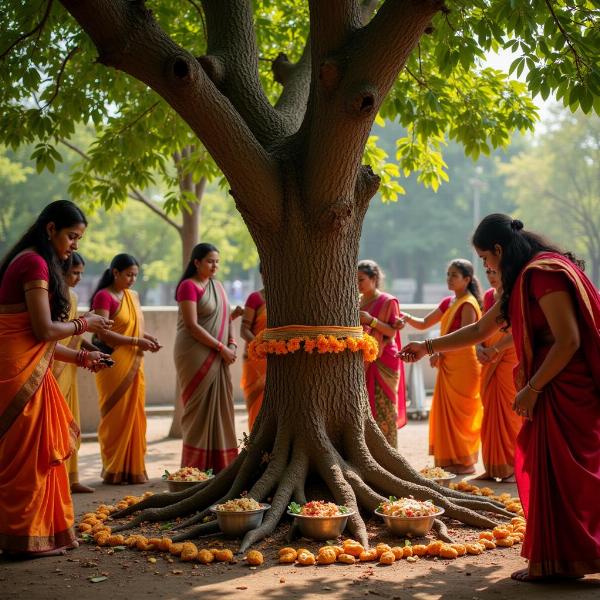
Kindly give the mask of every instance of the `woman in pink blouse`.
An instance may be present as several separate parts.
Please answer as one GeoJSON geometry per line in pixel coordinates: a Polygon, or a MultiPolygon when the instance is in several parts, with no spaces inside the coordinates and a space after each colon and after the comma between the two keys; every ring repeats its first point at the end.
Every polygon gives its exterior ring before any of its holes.
{"type": "Polygon", "coordinates": [[[237,346],[230,332],[230,308],[225,290],[221,283],[214,278],[219,268],[219,252],[215,246],[202,242],[194,248],[188,265],[176,289],[176,297],[179,309],[174,356],[183,405],[181,421],[183,439],[182,466],[192,466],[204,470],[211,467],[216,473],[227,466],[238,455],[235,428],[233,401],[233,389],[229,367],[236,359],[237,346]]]}

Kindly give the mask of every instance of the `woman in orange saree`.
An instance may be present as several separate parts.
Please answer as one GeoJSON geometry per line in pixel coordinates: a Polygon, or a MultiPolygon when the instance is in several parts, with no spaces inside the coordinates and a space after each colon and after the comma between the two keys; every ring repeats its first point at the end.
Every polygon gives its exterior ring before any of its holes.
{"type": "MultiPolygon", "coordinates": [[[[432,354],[431,364],[438,369],[429,419],[429,454],[433,455],[435,464],[451,472],[463,474],[474,473],[479,451],[482,408],[479,392],[481,368],[477,360],[474,345],[453,352],[432,354]]],[[[418,329],[426,329],[439,322],[442,336],[480,319],[481,294],[479,283],[474,274],[473,265],[465,259],[456,259],[448,265],[447,282],[449,290],[454,292],[454,296],[446,297],[435,310],[422,319],[405,314],[399,322],[399,327],[407,323],[418,329]]]]}
{"type": "MultiPolygon", "coordinates": [[[[80,413],[77,380],[77,365],[56,360],[51,368],[76,424],[80,426],[80,413]]],[[[69,288],[70,305],[69,320],[74,320],[78,315],[78,297],[72,289],[79,283],[86,263],[78,252],[73,252],[70,261],[66,262],[63,268],[65,275],[65,280],[69,288]]],[[[77,452],[79,448],[79,441],[76,449],[66,463],[67,471],[69,475],[70,489],[71,493],[94,493],[94,488],[79,483],[78,462],[77,452]]],[[[98,350],[94,346],[85,341],[81,336],[72,335],[60,341],[63,346],[77,351],[82,347],[90,351],[98,350]]]]}
{"type": "Polygon", "coordinates": [[[266,304],[264,296],[264,290],[259,290],[249,295],[245,304],[240,333],[246,344],[243,359],[242,375],[240,385],[244,393],[248,414],[248,424],[249,430],[251,432],[263,402],[267,363],[266,359],[252,359],[248,358],[247,346],[267,325],[267,319],[266,304]]]}
{"type": "Polygon", "coordinates": [[[148,481],[145,465],[146,439],[145,384],[143,364],[144,351],[157,352],[161,347],[157,339],[144,331],[143,317],[137,294],[131,290],[139,271],[139,266],[135,258],[127,254],[119,254],[113,258],[109,269],[105,271],[90,302],[90,307],[98,314],[110,318],[115,322],[110,332],[103,333],[95,344],[101,349],[106,345],[116,365],[109,372],[97,372],[96,379],[101,417],[98,432],[102,458],[102,479],[106,484],[141,483],[148,481]]]}
{"type": "Polygon", "coordinates": [[[364,330],[375,338],[379,345],[379,355],[376,361],[365,365],[365,374],[370,406],[376,422],[391,446],[397,449],[397,430],[406,424],[406,412],[404,370],[402,362],[396,356],[401,347],[400,334],[392,327],[400,315],[399,301],[394,297],[380,290],[383,280],[383,272],[377,263],[371,260],[359,261],[357,275],[360,298],[360,319],[364,330]]]}
{"type": "Polygon", "coordinates": [[[179,310],[174,356],[182,398],[183,410],[181,421],[183,436],[182,466],[191,466],[204,470],[211,468],[218,473],[237,457],[238,452],[236,439],[233,400],[233,389],[229,367],[236,359],[237,346],[230,333],[230,312],[226,293],[221,283],[214,279],[219,265],[219,252],[212,244],[202,243],[193,249],[190,261],[177,287],[176,294],[179,310]]]}
{"type": "Polygon", "coordinates": [[[413,361],[437,350],[445,351],[485,340],[504,324],[511,328],[518,359],[515,380],[517,392],[512,408],[526,420],[517,439],[515,471],[520,497],[528,521],[522,554],[528,561],[528,568],[513,573],[512,577],[519,581],[533,581],[580,577],[586,574],[600,572],[600,392],[600,294],[582,270],[583,265],[569,253],[564,253],[538,235],[523,229],[523,223],[506,215],[494,214],[485,218],[474,233],[473,243],[485,266],[500,272],[502,277],[502,297],[479,322],[445,337],[407,345],[403,351],[402,360],[413,361]]]}
{"type": "MultiPolygon", "coordinates": [[[[482,365],[481,388],[481,396],[484,410],[481,430],[482,454],[485,472],[476,479],[501,479],[506,482],[514,482],[514,456],[517,436],[524,420],[511,409],[516,393],[513,377],[513,371],[518,361],[511,334],[498,331],[477,347],[477,356],[482,365]]],[[[487,269],[486,273],[492,288],[488,290],[484,296],[484,313],[489,311],[501,295],[501,279],[493,269],[487,269]]]]}
{"type": "Polygon", "coordinates": [[[78,352],[56,344],[57,340],[86,330],[101,331],[111,323],[94,315],[68,322],[69,306],[68,291],[63,279],[60,262],[67,259],[75,250],[87,224],[83,213],[70,201],[56,201],[47,206],[29,230],[3,260],[0,270],[0,547],[3,552],[24,554],[29,557],[63,554],[67,547],[77,545],[73,527],[74,517],[65,462],[74,451],[79,430],[64,400],[51,370],[52,357],[91,368],[98,368],[100,360],[106,358],[102,353],[78,352]]]}

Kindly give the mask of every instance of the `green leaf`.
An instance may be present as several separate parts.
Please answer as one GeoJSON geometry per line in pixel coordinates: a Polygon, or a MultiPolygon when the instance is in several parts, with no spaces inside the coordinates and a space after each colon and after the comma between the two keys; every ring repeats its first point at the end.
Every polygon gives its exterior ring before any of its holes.
{"type": "Polygon", "coordinates": [[[288,506],[288,511],[292,513],[293,514],[300,514],[301,512],[301,505],[295,502],[291,502],[288,506]]]}

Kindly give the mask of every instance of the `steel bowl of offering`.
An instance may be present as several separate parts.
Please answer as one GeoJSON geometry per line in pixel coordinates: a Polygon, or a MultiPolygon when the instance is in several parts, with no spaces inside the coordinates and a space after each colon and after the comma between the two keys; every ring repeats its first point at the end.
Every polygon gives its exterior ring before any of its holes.
{"type": "Polygon", "coordinates": [[[260,503],[249,497],[245,497],[228,501],[221,504],[214,505],[210,507],[210,511],[216,515],[217,523],[223,534],[229,537],[238,537],[242,536],[249,531],[259,527],[262,523],[265,512],[271,508],[270,504],[260,503]]]}
{"type": "Polygon", "coordinates": [[[419,501],[412,498],[402,498],[398,499],[391,496],[388,501],[381,503],[379,507],[375,510],[375,514],[382,517],[387,527],[393,535],[402,536],[409,534],[419,537],[425,536],[432,528],[434,519],[442,515],[444,510],[436,506],[430,501],[419,501]]]}
{"type": "Polygon", "coordinates": [[[184,467],[173,473],[171,473],[166,469],[162,477],[167,483],[169,493],[170,492],[179,492],[199,484],[214,477],[212,469],[202,471],[194,467],[184,467]]]}
{"type": "Polygon", "coordinates": [[[302,536],[308,538],[316,540],[326,540],[335,539],[342,534],[347,524],[348,517],[355,513],[344,506],[339,506],[333,503],[324,501],[312,501],[302,505],[293,502],[289,505],[287,514],[295,518],[296,523],[302,536]]]}
{"type": "Polygon", "coordinates": [[[457,477],[457,475],[446,471],[440,467],[425,467],[427,468],[421,469],[420,474],[424,477],[432,480],[441,485],[445,487],[449,487],[450,482],[457,477]]]}

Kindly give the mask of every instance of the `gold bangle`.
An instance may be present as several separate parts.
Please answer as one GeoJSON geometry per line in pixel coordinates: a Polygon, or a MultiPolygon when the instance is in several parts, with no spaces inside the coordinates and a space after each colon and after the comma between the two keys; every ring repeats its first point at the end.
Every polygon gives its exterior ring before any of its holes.
{"type": "Polygon", "coordinates": [[[370,323],[370,325],[371,329],[375,329],[376,326],[378,322],[377,318],[374,317],[370,323]]]}
{"type": "Polygon", "coordinates": [[[139,342],[139,338],[137,337],[132,337],[132,346],[138,346],[139,342]]]}
{"type": "Polygon", "coordinates": [[[527,387],[532,391],[537,394],[541,394],[543,390],[537,389],[533,386],[532,386],[530,381],[527,382],[527,387]]]}

